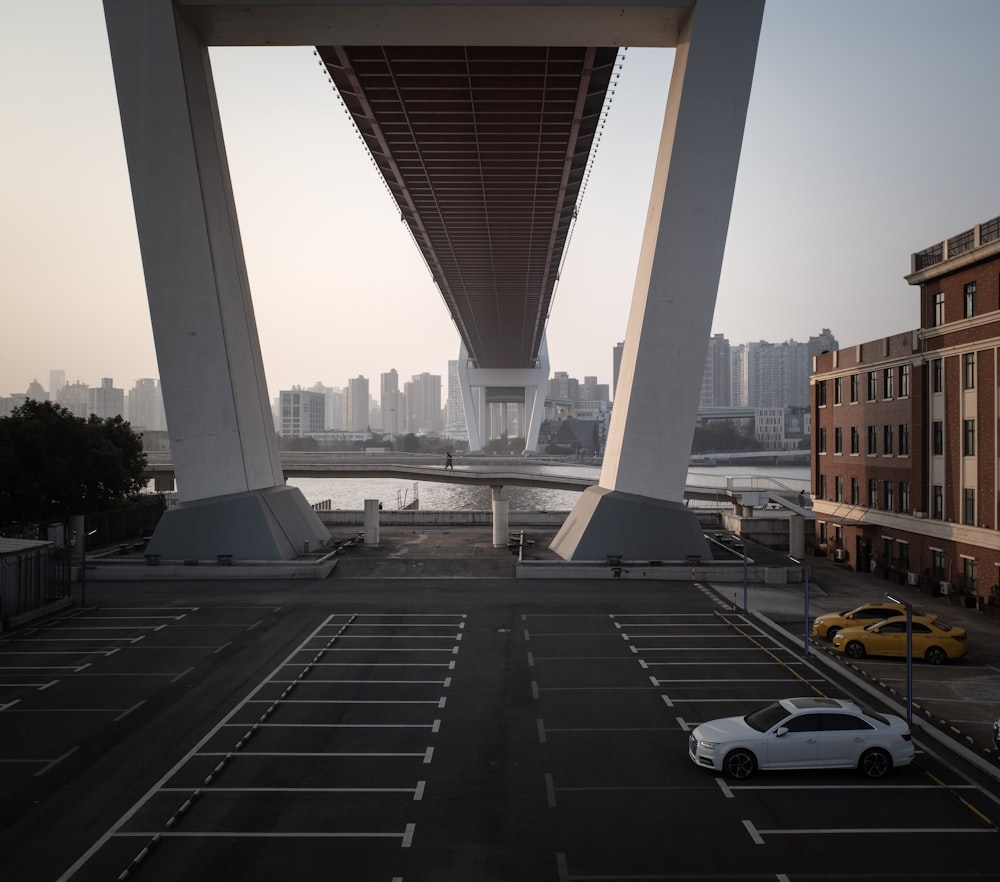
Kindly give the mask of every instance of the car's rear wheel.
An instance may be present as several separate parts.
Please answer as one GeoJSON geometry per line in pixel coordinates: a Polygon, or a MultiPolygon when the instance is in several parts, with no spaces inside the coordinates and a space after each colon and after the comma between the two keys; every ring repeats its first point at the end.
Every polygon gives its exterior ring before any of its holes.
{"type": "Polygon", "coordinates": [[[826,638],[832,641],[837,632],[842,629],[838,626],[828,628],[826,635],[826,638]]]}
{"type": "Polygon", "coordinates": [[[928,648],[925,654],[925,658],[929,663],[937,665],[944,664],[947,660],[947,654],[941,647],[933,646],[928,648]]]}
{"type": "Polygon", "coordinates": [[[744,779],[752,775],[756,768],[757,764],[755,756],[751,751],[744,749],[736,749],[726,755],[723,765],[724,773],[733,779],[744,779]]]}
{"type": "Polygon", "coordinates": [[[864,646],[859,641],[850,641],[845,648],[845,654],[854,659],[860,659],[864,658],[866,654],[864,646]]]}
{"type": "Polygon", "coordinates": [[[874,748],[864,752],[860,758],[858,768],[866,777],[874,779],[883,777],[892,769],[892,760],[887,752],[879,748],[874,748]]]}

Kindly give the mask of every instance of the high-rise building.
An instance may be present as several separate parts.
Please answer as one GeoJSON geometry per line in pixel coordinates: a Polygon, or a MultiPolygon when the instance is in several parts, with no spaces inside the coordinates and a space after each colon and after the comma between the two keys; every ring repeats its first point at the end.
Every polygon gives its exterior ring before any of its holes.
{"type": "Polygon", "coordinates": [[[730,345],[728,340],[722,333],[714,335],[710,338],[700,401],[700,407],[731,407],[731,382],[730,345]]]}
{"type": "Polygon", "coordinates": [[[162,390],[157,379],[137,379],[134,386],[129,392],[127,405],[127,418],[133,429],[137,431],[162,431],[167,428],[166,424],[162,394],[162,390]]]}
{"type": "Polygon", "coordinates": [[[849,347],[817,354],[812,383],[812,477],[817,548],[855,568],[903,581],[930,594],[955,593],[983,609],[997,602],[997,574],[1000,563],[999,478],[996,455],[999,413],[996,390],[996,354],[1000,345],[1000,312],[997,308],[997,282],[1000,272],[1000,216],[912,255],[907,282],[919,288],[920,327],[849,347]]]}
{"type": "Polygon", "coordinates": [[[124,417],[125,409],[125,389],[114,387],[112,378],[102,378],[100,387],[89,389],[87,395],[87,406],[88,414],[92,414],[102,419],[107,419],[119,416],[124,417]]]}
{"type": "Polygon", "coordinates": [[[394,369],[380,375],[381,407],[381,425],[384,431],[393,437],[399,436],[405,423],[405,399],[399,388],[398,372],[394,369]]]}
{"type": "Polygon", "coordinates": [[[88,414],[89,395],[90,389],[88,385],[77,381],[73,383],[63,385],[57,396],[57,403],[74,415],[81,418],[87,418],[88,414]]]}
{"type": "Polygon", "coordinates": [[[49,400],[54,402],[58,400],[59,393],[65,384],[65,371],[61,370],[49,370],[49,400]]]}
{"type": "Polygon", "coordinates": [[[357,378],[349,379],[346,389],[345,399],[346,431],[364,431],[369,427],[370,409],[369,380],[360,374],[357,378]]]}
{"type": "Polygon", "coordinates": [[[280,421],[278,429],[282,437],[302,437],[310,434],[324,432],[326,424],[325,412],[326,406],[326,393],[294,387],[290,390],[282,390],[279,394],[279,405],[280,421]]]}
{"type": "Polygon", "coordinates": [[[457,360],[448,360],[448,383],[445,422],[445,434],[455,440],[464,440],[468,438],[468,429],[462,396],[457,360]]]}
{"type": "Polygon", "coordinates": [[[26,397],[35,401],[49,401],[50,399],[49,393],[41,386],[37,379],[33,379],[29,385],[26,392],[26,397]]]}
{"type": "Polygon", "coordinates": [[[404,387],[406,410],[406,430],[415,434],[428,434],[442,431],[441,377],[425,372],[414,376],[404,387]]]}

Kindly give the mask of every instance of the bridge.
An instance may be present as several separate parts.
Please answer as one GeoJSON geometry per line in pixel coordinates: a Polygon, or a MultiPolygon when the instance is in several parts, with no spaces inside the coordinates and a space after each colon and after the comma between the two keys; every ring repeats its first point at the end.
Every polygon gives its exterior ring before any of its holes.
{"type": "Polygon", "coordinates": [[[286,560],[327,541],[328,534],[296,488],[284,485],[209,57],[211,46],[294,45],[313,46],[383,176],[455,322],[459,343],[460,378],[472,450],[489,430],[485,417],[492,401],[518,401],[527,415],[529,450],[537,436],[548,371],[545,326],[621,46],[674,47],[673,70],[604,461],[598,483],[587,489],[551,547],[564,559],[590,559],[611,543],[630,557],[653,559],[708,554],[698,523],[683,504],[687,455],[691,445],[763,12],[763,0],[572,0],[429,2],[425,0],[309,0],[103,0],[180,503],[164,516],[150,544],[150,552],[178,558],[214,557],[223,524],[235,525],[245,547],[225,551],[286,560]]]}

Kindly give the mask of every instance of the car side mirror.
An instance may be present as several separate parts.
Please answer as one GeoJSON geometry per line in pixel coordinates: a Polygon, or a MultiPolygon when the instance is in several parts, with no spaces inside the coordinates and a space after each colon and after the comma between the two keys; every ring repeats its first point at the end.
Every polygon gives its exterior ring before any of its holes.
{"type": "Polygon", "coordinates": [[[775,732],[775,737],[781,737],[789,731],[787,727],[781,725],[775,732]]]}

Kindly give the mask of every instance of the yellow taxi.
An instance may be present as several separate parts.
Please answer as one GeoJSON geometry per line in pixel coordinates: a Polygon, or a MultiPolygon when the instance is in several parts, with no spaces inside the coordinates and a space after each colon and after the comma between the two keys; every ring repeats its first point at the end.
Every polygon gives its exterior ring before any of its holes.
{"type": "MultiPolygon", "coordinates": [[[[867,655],[906,657],[906,616],[897,616],[862,627],[851,627],[840,630],[832,639],[833,649],[853,659],[861,659],[867,655]]],[[[923,658],[930,663],[939,664],[965,656],[969,650],[966,629],[946,624],[935,615],[913,615],[912,620],[912,654],[914,658],[923,658]]]]}
{"type": "Polygon", "coordinates": [[[848,627],[863,626],[905,613],[906,609],[903,604],[885,600],[878,602],[866,603],[852,610],[821,615],[815,618],[812,624],[811,632],[813,636],[832,640],[837,631],[848,627]]]}

